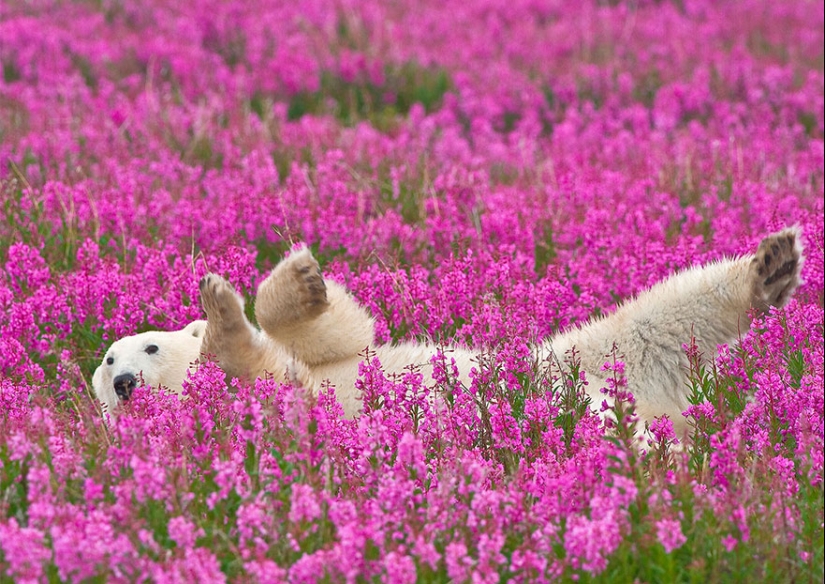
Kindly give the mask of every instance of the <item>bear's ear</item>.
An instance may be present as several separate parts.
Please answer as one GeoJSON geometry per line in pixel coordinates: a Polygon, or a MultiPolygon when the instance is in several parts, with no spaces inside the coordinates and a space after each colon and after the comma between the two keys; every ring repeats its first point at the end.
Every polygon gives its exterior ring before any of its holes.
{"type": "Polygon", "coordinates": [[[183,332],[187,333],[197,338],[201,338],[204,336],[207,324],[207,321],[203,320],[196,320],[191,323],[184,328],[183,332]]]}

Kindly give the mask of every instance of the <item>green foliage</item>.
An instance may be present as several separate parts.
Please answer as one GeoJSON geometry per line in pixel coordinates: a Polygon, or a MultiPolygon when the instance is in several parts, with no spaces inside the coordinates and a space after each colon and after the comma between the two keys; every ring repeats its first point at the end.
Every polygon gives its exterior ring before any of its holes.
{"type": "Polygon", "coordinates": [[[12,83],[21,79],[22,75],[19,69],[14,61],[5,59],[2,61],[3,79],[5,83],[12,83]]]}
{"type": "Polygon", "coordinates": [[[294,120],[306,115],[332,115],[346,125],[352,126],[361,121],[368,121],[379,130],[390,131],[396,122],[397,117],[408,113],[413,104],[420,103],[428,113],[439,108],[443,98],[453,85],[447,73],[443,68],[422,66],[413,61],[398,65],[387,65],[384,70],[384,81],[379,84],[364,78],[346,80],[336,73],[325,71],[321,73],[319,90],[312,92],[299,92],[291,97],[288,104],[288,119],[294,120]]]}
{"type": "Polygon", "coordinates": [[[4,509],[6,517],[17,519],[19,524],[25,525],[27,523],[28,505],[27,497],[28,485],[27,476],[30,463],[29,457],[19,460],[11,460],[7,447],[3,446],[0,450],[0,508],[4,509]]]}
{"type": "Polygon", "coordinates": [[[544,275],[548,266],[553,264],[557,256],[556,248],[553,236],[553,230],[550,222],[545,222],[542,227],[542,233],[536,239],[534,254],[535,258],[535,268],[536,274],[540,276],[544,275]]]}
{"type": "Polygon", "coordinates": [[[648,108],[652,109],[655,101],[656,95],[663,83],[660,72],[656,69],[653,69],[642,75],[633,88],[633,96],[634,100],[639,102],[648,108]]]}
{"type": "Polygon", "coordinates": [[[817,138],[822,139],[822,134],[821,127],[819,126],[816,114],[812,112],[803,111],[798,114],[799,122],[803,127],[807,136],[811,138],[817,138]]]}

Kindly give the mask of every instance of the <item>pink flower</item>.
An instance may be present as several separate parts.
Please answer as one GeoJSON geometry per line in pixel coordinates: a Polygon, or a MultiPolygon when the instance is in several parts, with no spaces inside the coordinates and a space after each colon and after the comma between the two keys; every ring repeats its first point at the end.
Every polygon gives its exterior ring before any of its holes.
{"type": "Polygon", "coordinates": [[[290,521],[297,523],[303,521],[312,521],[321,516],[321,507],[317,497],[312,488],[307,485],[299,484],[292,484],[292,491],[289,515],[290,521]]]}
{"type": "Polygon", "coordinates": [[[19,582],[37,582],[42,578],[44,565],[48,562],[51,556],[51,552],[44,544],[44,535],[41,531],[28,527],[20,528],[16,520],[12,518],[5,523],[0,522],[0,548],[2,548],[5,561],[9,563],[10,573],[19,582]]]}
{"type": "Polygon", "coordinates": [[[170,519],[168,524],[169,536],[179,547],[186,549],[194,547],[197,538],[204,535],[203,529],[199,528],[193,523],[185,517],[178,516],[170,519]]]}
{"type": "Polygon", "coordinates": [[[408,583],[413,583],[417,581],[415,564],[409,556],[400,554],[396,552],[390,552],[385,555],[383,560],[385,573],[383,578],[383,582],[403,584],[408,583]]]}
{"type": "Polygon", "coordinates": [[[448,576],[454,581],[461,582],[466,580],[474,563],[473,559],[467,555],[467,547],[463,542],[457,541],[449,543],[446,547],[444,557],[446,564],[448,576]]]}
{"type": "Polygon", "coordinates": [[[657,443],[666,443],[675,439],[675,433],[672,421],[667,416],[655,417],[650,424],[650,431],[657,443]]]}
{"type": "Polygon", "coordinates": [[[582,516],[574,516],[569,519],[566,533],[564,537],[564,547],[573,566],[578,567],[595,575],[600,573],[606,568],[608,557],[616,548],[621,541],[619,518],[616,511],[608,507],[597,511],[592,519],[582,516]]]}
{"type": "Polygon", "coordinates": [[[657,537],[667,553],[671,553],[674,550],[682,546],[687,540],[681,529],[681,524],[678,520],[666,519],[661,519],[655,523],[656,527],[657,537]]]}

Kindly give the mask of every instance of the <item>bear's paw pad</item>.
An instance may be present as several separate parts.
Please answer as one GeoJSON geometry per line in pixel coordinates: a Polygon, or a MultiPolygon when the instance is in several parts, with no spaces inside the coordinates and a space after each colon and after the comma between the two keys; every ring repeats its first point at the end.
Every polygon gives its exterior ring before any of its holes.
{"type": "Polygon", "coordinates": [[[770,306],[784,306],[794,290],[801,282],[799,275],[802,263],[802,250],[799,240],[799,231],[795,228],[789,228],[764,238],[760,243],[753,261],[756,277],[754,284],[754,295],[761,301],[770,306]]]}

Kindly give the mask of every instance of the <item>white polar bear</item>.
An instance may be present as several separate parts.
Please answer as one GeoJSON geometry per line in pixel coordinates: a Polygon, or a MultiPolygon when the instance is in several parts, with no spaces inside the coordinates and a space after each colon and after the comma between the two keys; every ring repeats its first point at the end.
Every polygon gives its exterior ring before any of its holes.
{"type": "MultiPolygon", "coordinates": [[[[718,344],[732,343],[750,327],[749,310],[765,311],[771,306],[784,306],[800,282],[802,254],[799,229],[790,228],[763,238],[755,254],[697,266],[674,275],[619,307],[614,313],[546,340],[533,348],[534,357],[557,374],[562,372],[573,347],[589,381],[587,391],[596,409],[606,397],[599,390],[607,384],[602,368],[614,351],[624,359],[628,388],[635,395],[637,412],[644,422],[667,413],[680,435],[688,429],[681,412],[688,408],[686,374],[688,362],[682,346],[694,337],[703,355],[715,355],[718,344]]],[[[296,249],[278,264],[259,287],[254,311],[261,331],[245,319],[243,300],[226,280],[211,273],[200,282],[201,300],[208,319],[200,354],[214,356],[228,376],[252,380],[267,373],[316,392],[329,380],[348,417],[356,416],[361,408],[360,396],[355,387],[361,356],[367,348],[375,354],[388,374],[402,372],[408,365],[417,365],[431,381],[431,359],[441,347],[425,344],[374,345],[373,319],[340,284],[324,281],[317,262],[308,249],[296,249]]],[[[99,399],[113,408],[112,394],[128,399],[129,390],[118,390],[115,376],[100,374],[100,368],[114,367],[120,358],[132,368],[111,369],[121,376],[142,374],[145,381],[178,391],[193,353],[173,346],[186,329],[175,333],[146,333],[115,342],[95,375],[93,386],[99,399]],[[168,348],[177,364],[160,372],[157,356],[168,348]],[[153,355],[146,355],[148,338],[159,350],[153,355]]],[[[469,383],[469,372],[476,364],[478,352],[454,346],[449,352],[458,367],[461,383],[469,383]]]]}

